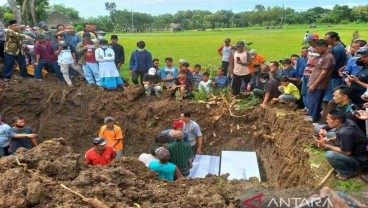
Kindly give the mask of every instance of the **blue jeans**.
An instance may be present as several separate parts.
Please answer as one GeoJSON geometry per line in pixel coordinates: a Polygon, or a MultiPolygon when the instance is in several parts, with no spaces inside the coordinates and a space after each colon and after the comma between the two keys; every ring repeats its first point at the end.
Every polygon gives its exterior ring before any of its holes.
{"type": "Polygon", "coordinates": [[[83,67],[82,65],[85,76],[86,79],[89,84],[96,84],[100,86],[100,85],[99,67],[97,63],[89,63],[87,62],[83,67]]]}
{"type": "Polygon", "coordinates": [[[119,151],[114,152],[116,153],[116,157],[119,158],[121,158],[123,155],[123,149],[119,151]]]}
{"type": "Polygon", "coordinates": [[[296,99],[293,95],[287,94],[283,94],[279,96],[279,99],[285,101],[292,101],[292,102],[296,101],[296,99]]]}
{"type": "Polygon", "coordinates": [[[333,98],[333,89],[334,89],[342,84],[342,78],[331,78],[330,83],[329,81],[329,85],[327,89],[323,98],[324,103],[325,102],[328,102],[332,100],[333,98]]]}
{"type": "Polygon", "coordinates": [[[304,75],[302,78],[302,84],[301,93],[304,105],[307,109],[309,108],[308,105],[308,85],[307,87],[309,80],[309,76],[304,75]]]}
{"type": "Polygon", "coordinates": [[[321,109],[321,105],[323,100],[323,96],[324,96],[326,90],[318,89],[315,90],[315,91],[311,93],[309,91],[307,95],[308,97],[308,114],[312,117],[313,121],[313,123],[317,123],[321,118],[321,112],[320,114],[321,109]]]}
{"type": "Polygon", "coordinates": [[[52,62],[48,62],[42,59],[41,59],[36,67],[34,77],[36,79],[42,79],[42,69],[46,66],[48,65],[52,67],[52,69],[56,76],[60,81],[64,82],[64,79],[59,66],[57,62],[56,61],[52,62]]]}
{"type": "Polygon", "coordinates": [[[20,75],[25,78],[28,76],[27,73],[26,65],[25,60],[25,56],[20,53],[16,56],[11,55],[7,53],[4,53],[4,63],[3,78],[6,79],[10,79],[10,78],[12,74],[12,70],[16,60],[18,64],[20,69],[20,75]]]}
{"type": "Polygon", "coordinates": [[[348,177],[352,174],[357,171],[360,165],[359,161],[354,158],[355,157],[344,155],[344,154],[333,151],[327,151],[326,154],[326,158],[330,164],[340,175],[344,177],[348,177]]]}

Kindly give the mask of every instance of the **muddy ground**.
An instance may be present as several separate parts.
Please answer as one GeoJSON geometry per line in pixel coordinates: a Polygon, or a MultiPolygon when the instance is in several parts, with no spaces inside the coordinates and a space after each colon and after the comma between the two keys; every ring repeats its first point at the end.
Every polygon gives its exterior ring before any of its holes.
{"type": "Polygon", "coordinates": [[[88,207],[88,203],[61,188],[58,184],[62,183],[88,197],[96,198],[109,207],[133,207],[135,202],[143,207],[240,207],[244,200],[258,193],[269,193],[265,198],[295,195],[306,198],[324,175],[315,175],[308,162],[308,154],[304,149],[309,145],[312,125],[304,121],[300,112],[271,108],[265,110],[257,108],[231,112],[237,116],[231,116],[215,106],[208,107],[204,104],[175,101],[165,92],[161,98],[143,96],[140,89],[130,87],[124,92],[119,91],[107,92],[92,86],[85,86],[83,82],[78,82],[74,88],[55,83],[52,78],[42,82],[34,82],[33,80],[15,79],[7,83],[0,81],[0,113],[9,124],[12,116],[20,115],[26,118],[27,125],[35,129],[44,143],[29,151],[18,151],[17,155],[1,159],[0,166],[1,187],[0,192],[0,207],[88,207]],[[135,159],[141,153],[148,152],[153,142],[154,135],[169,127],[173,119],[177,119],[183,110],[192,110],[193,119],[200,124],[204,138],[204,153],[214,155],[220,155],[221,150],[244,150],[257,152],[262,178],[262,184],[255,181],[228,181],[223,177],[209,177],[204,179],[182,180],[171,183],[161,181],[139,161],[135,159]],[[92,168],[85,165],[83,159],[84,152],[91,147],[91,140],[96,137],[105,116],[113,116],[124,131],[126,148],[125,150],[126,158],[116,160],[112,165],[104,168],[98,167],[92,168]],[[27,168],[36,173],[25,171],[23,166],[17,164],[15,157],[22,163],[27,164],[27,168]],[[292,189],[304,191],[299,192],[292,189]]]}

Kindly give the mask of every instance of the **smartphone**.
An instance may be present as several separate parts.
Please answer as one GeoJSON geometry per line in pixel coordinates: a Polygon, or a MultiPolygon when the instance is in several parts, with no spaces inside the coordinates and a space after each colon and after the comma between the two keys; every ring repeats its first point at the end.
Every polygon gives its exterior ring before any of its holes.
{"type": "Polygon", "coordinates": [[[351,104],[350,104],[351,109],[351,113],[356,116],[356,115],[360,116],[360,112],[359,114],[358,109],[356,106],[357,105],[351,104]]]}
{"type": "Polygon", "coordinates": [[[240,57],[237,57],[237,61],[240,62],[241,61],[240,57]]]}

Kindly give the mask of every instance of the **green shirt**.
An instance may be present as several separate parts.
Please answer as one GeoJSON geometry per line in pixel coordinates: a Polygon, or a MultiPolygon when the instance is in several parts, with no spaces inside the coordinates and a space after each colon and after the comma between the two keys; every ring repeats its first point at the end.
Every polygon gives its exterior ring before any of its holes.
{"type": "Polygon", "coordinates": [[[178,167],[180,171],[183,176],[188,176],[189,174],[189,159],[193,157],[194,157],[191,146],[187,143],[182,140],[177,140],[170,144],[169,143],[168,149],[171,153],[171,157],[170,162],[174,164],[178,167]]]}

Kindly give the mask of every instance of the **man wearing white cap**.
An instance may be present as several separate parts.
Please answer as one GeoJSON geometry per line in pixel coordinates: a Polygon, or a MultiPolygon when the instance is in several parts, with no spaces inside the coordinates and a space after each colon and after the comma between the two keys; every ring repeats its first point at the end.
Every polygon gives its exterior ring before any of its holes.
{"type": "Polygon", "coordinates": [[[158,70],[152,67],[147,71],[149,72],[145,74],[143,78],[143,81],[144,87],[146,91],[146,95],[149,96],[151,95],[152,91],[154,91],[157,97],[160,97],[160,94],[162,90],[161,85],[162,80],[161,79],[160,72],[156,71],[158,70]]]}

